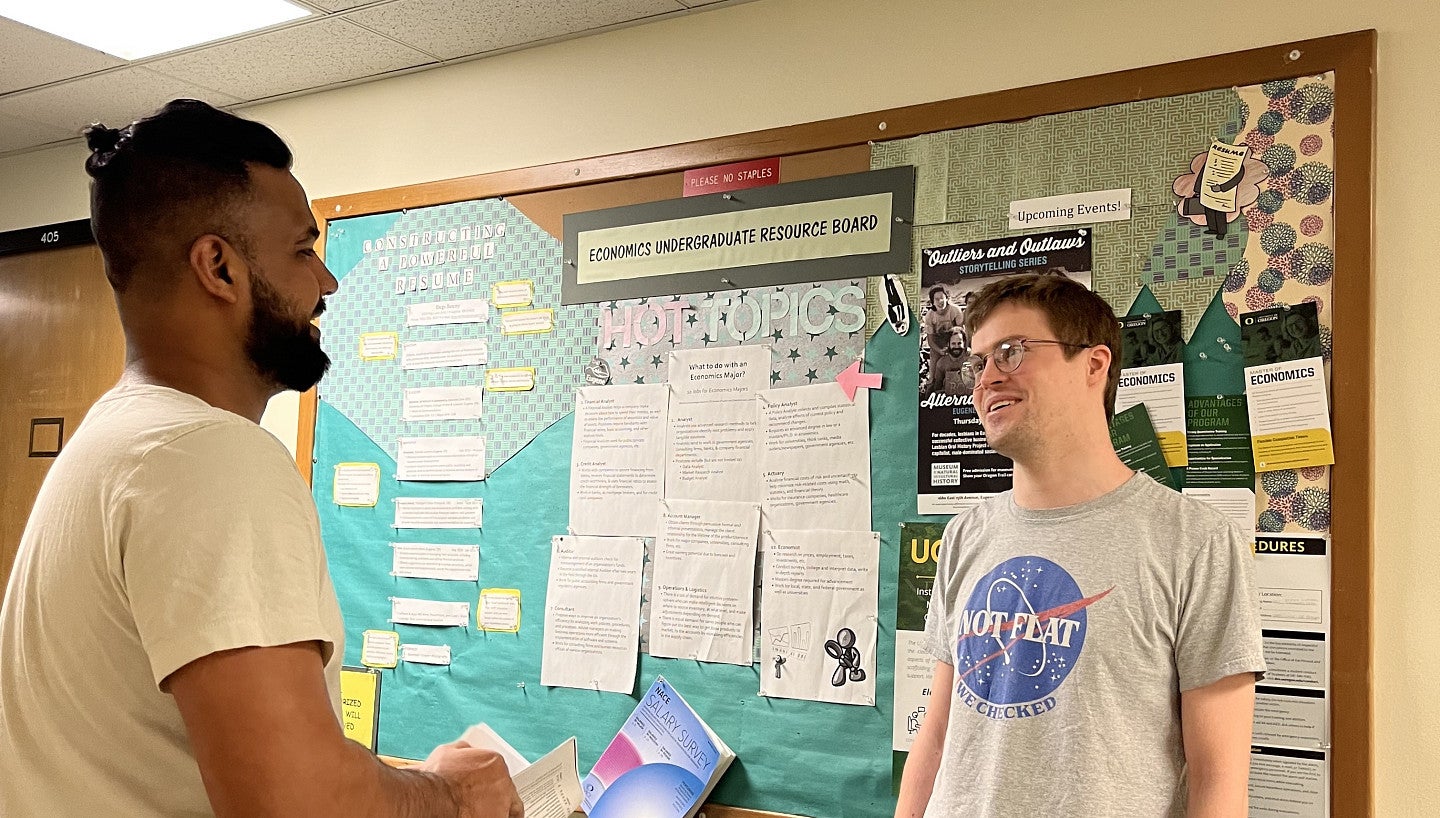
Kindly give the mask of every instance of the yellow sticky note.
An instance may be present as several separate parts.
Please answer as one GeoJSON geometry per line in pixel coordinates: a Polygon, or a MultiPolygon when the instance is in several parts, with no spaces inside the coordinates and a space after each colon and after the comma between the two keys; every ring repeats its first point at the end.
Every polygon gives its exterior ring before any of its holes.
{"type": "Polygon", "coordinates": [[[385,630],[364,630],[362,637],[361,660],[363,665],[374,668],[394,668],[398,663],[398,657],[400,638],[398,632],[385,630]]]}
{"type": "Polygon", "coordinates": [[[380,684],[380,675],[378,671],[364,668],[342,667],[340,681],[344,735],[374,752],[378,730],[378,715],[380,684]]]}
{"type": "Polygon", "coordinates": [[[529,306],[533,302],[534,292],[534,285],[532,280],[511,280],[492,284],[491,293],[491,302],[495,307],[505,309],[529,306]]]}
{"type": "Polygon", "coordinates": [[[554,310],[550,308],[529,310],[502,312],[501,317],[501,327],[502,335],[548,334],[554,330],[554,310]]]}
{"type": "Polygon", "coordinates": [[[533,390],[536,384],[536,367],[510,367],[508,368],[490,368],[485,371],[485,390],[492,392],[517,392],[533,390]]]}
{"type": "Polygon", "coordinates": [[[360,334],[359,339],[359,357],[364,361],[371,361],[392,360],[398,357],[399,346],[398,333],[394,332],[372,332],[360,334]]]}
{"type": "Polygon", "coordinates": [[[378,503],[380,476],[380,468],[378,463],[345,462],[336,464],[332,490],[334,502],[341,507],[373,507],[378,503]]]}
{"type": "Polygon", "coordinates": [[[520,591],[516,589],[489,588],[481,590],[477,614],[477,624],[479,628],[486,631],[516,633],[520,627],[521,614],[520,591]]]}

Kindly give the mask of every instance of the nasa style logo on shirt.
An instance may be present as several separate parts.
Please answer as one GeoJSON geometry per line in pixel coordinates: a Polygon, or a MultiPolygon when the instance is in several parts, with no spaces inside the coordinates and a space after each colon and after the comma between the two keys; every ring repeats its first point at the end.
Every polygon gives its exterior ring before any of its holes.
{"type": "Polygon", "coordinates": [[[1053,695],[1077,664],[1087,636],[1087,607],[1108,595],[1112,588],[1086,598],[1072,576],[1058,564],[1037,556],[1021,556],[1004,561],[980,580],[960,613],[955,652],[956,702],[991,719],[1027,718],[1049,712],[1057,705],[1053,695]]]}

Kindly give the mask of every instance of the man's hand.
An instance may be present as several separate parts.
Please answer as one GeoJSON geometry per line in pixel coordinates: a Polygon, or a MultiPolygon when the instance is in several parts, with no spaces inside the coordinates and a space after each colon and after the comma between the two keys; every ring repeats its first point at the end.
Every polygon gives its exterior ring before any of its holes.
{"type": "Polygon", "coordinates": [[[449,785],[459,809],[459,818],[523,818],[524,808],[502,757],[493,751],[475,748],[461,740],[438,746],[417,769],[439,776],[449,785]]]}
{"type": "Polygon", "coordinates": [[[173,695],[184,722],[216,818],[291,818],[295,816],[355,816],[359,818],[523,818],[523,809],[501,757],[457,742],[437,749],[420,769],[392,769],[381,763],[370,751],[344,737],[325,684],[320,644],[306,642],[272,647],[254,647],[216,652],[191,662],[169,676],[161,687],[173,695]]]}

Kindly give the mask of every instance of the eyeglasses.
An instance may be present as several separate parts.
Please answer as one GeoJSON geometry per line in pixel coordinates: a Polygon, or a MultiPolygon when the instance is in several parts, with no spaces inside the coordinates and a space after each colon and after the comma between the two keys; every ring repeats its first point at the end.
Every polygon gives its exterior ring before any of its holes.
{"type": "Polygon", "coordinates": [[[1005,374],[1017,371],[1031,345],[1053,345],[1078,349],[1085,349],[1095,345],[1080,344],[1053,340],[1017,338],[1005,338],[987,355],[972,354],[963,361],[960,368],[961,381],[966,388],[973,390],[981,378],[987,363],[993,361],[997,369],[1005,374]]]}

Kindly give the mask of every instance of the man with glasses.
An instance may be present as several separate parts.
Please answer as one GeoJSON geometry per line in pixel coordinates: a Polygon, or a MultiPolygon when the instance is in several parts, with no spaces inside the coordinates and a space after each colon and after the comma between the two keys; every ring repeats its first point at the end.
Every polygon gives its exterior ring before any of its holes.
{"type": "Polygon", "coordinates": [[[1014,461],[1014,488],[951,520],[943,537],[926,629],[927,646],[937,660],[926,717],[909,756],[896,815],[902,817],[1050,815],[1245,816],[1254,683],[1265,670],[1250,548],[1236,527],[1219,513],[1130,470],[1115,455],[1108,433],[1120,371],[1118,321],[1103,299],[1066,277],[1025,275],[999,280],[980,291],[964,315],[973,351],[961,369],[991,446],[1014,461]]]}

